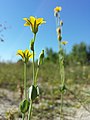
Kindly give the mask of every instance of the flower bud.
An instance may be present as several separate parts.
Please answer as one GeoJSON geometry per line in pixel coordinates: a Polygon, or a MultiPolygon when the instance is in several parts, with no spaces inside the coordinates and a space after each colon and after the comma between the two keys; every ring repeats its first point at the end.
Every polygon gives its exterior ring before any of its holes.
{"type": "Polygon", "coordinates": [[[59,34],[57,38],[60,42],[62,39],[61,34],[60,36],[59,34]]]}
{"type": "Polygon", "coordinates": [[[44,55],[44,50],[42,50],[40,54],[40,56],[38,62],[38,66],[42,64],[43,63],[44,55]]]}
{"type": "Polygon", "coordinates": [[[61,28],[59,26],[56,30],[58,35],[61,35],[61,28]]]}
{"type": "Polygon", "coordinates": [[[58,12],[55,11],[54,14],[55,17],[58,17],[58,12]]]}
{"type": "Polygon", "coordinates": [[[60,26],[63,26],[63,21],[61,19],[60,24],[60,26]]]}

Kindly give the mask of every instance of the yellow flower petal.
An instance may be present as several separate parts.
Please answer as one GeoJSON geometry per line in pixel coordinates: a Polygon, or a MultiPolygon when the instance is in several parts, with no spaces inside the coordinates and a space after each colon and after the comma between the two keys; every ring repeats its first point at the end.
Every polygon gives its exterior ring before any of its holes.
{"type": "Polygon", "coordinates": [[[66,45],[68,42],[69,41],[62,41],[61,44],[66,45]]]}
{"type": "Polygon", "coordinates": [[[27,21],[27,18],[23,18],[23,20],[27,21]]]}
{"type": "Polygon", "coordinates": [[[33,54],[31,53],[30,52],[27,48],[24,52],[26,58],[32,58],[33,54]]]}
{"type": "Polygon", "coordinates": [[[54,12],[60,12],[62,9],[62,7],[58,6],[55,8],[54,7],[54,12]]]}
{"type": "Polygon", "coordinates": [[[34,25],[36,18],[32,16],[30,18],[30,23],[32,23],[34,25]]]}
{"type": "Polygon", "coordinates": [[[41,24],[45,23],[44,22],[43,18],[38,18],[36,21],[37,26],[38,25],[41,24]]]}
{"type": "Polygon", "coordinates": [[[33,58],[33,54],[30,53],[29,55],[29,59],[32,58],[33,58]]]}
{"type": "Polygon", "coordinates": [[[26,23],[25,22],[24,26],[30,26],[30,24],[26,23]]]}
{"type": "Polygon", "coordinates": [[[22,19],[26,21],[27,22],[23,25],[26,26],[30,26],[30,22],[29,19],[25,18],[22,19]]]}
{"type": "Polygon", "coordinates": [[[30,52],[26,49],[24,52],[26,58],[28,56],[28,52],[30,52]]]}
{"type": "Polygon", "coordinates": [[[17,53],[17,55],[19,55],[23,58],[24,58],[24,54],[22,50],[18,50],[17,53]]]}

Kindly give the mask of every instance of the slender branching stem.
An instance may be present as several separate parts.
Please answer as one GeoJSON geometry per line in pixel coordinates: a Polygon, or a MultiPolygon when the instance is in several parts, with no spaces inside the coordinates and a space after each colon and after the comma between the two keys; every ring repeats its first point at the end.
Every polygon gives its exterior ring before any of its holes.
{"type": "MultiPolygon", "coordinates": [[[[34,49],[34,45],[33,47],[33,83],[35,86],[35,63],[34,58],[35,54],[34,49]]],[[[34,36],[34,42],[35,44],[36,35],[35,33],[34,36]]]]}
{"type": "MultiPolygon", "coordinates": [[[[64,67],[63,60],[64,62],[63,50],[62,49],[61,40],[58,41],[59,53],[59,64],[60,76],[60,80],[61,88],[59,89],[63,89],[63,87],[65,84],[65,80],[64,67]]],[[[64,119],[63,112],[63,98],[64,94],[63,90],[59,91],[61,92],[60,95],[61,93],[60,103],[61,101],[60,110],[60,119],[63,120],[64,119]]],[[[56,18],[56,28],[57,26],[56,30],[59,26],[61,30],[61,32],[60,34],[62,38],[62,29],[61,29],[62,27],[60,25],[60,15],[58,14],[56,18]]]]}
{"type": "Polygon", "coordinates": [[[61,115],[60,120],[63,120],[63,93],[61,91],[61,100],[60,113],[60,117],[61,115]]]}
{"type": "Polygon", "coordinates": [[[30,100],[30,105],[29,109],[28,120],[31,120],[31,116],[32,108],[32,100],[30,100]]]}
{"type": "MultiPolygon", "coordinates": [[[[63,64],[62,46],[61,46],[61,41],[59,41],[59,64],[60,64],[60,79],[61,79],[61,87],[63,87],[65,83],[64,83],[64,65],[63,64]]],[[[61,99],[60,100],[61,101],[61,105],[60,105],[60,118],[61,118],[61,120],[63,120],[63,91],[61,90],[61,99]]],[[[62,88],[61,88],[62,89],[62,88]]]]}
{"type": "Polygon", "coordinates": [[[27,86],[26,88],[27,84],[26,77],[26,71],[27,73],[26,68],[26,62],[24,62],[24,98],[27,99],[27,86]]]}
{"type": "Polygon", "coordinates": [[[34,49],[33,52],[33,83],[34,85],[35,73],[35,68],[34,57],[34,49]]]}
{"type": "MultiPolygon", "coordinates": [[[[27,88],[26,85],[27,87],[26,83],[27,85],[26,78],[26,62],[24,62],[24,99],[27,99],[27,88]]],[[[25,114],[22,114],[22,120],[24,120],[25,116],[25,114]]]]}
{"type": "Polygon", "coordinates": [[[24,120],[25,116],[25,114],[22,114],[22,120],[24,120]]]}
{"type": "Polygon", "coordinates": [[[39,69],[39,65],[36,71],[35,80],[35,86],[37,86],[37,80],[39,69]]]}
{"type": "MultiPolygon", "coordinates": [[[[33,46],[33,85],[35,85],[35,66],[34,55],[35,55],[34,48],[34,44],[33,46]]],[[[30,99],[30,104],[28,116],[28,120],[32,120],[31,119],[32,106],[33,101],[31,100],[30,99]]],[[[35,44],[36,35],[35,33],[34,36],[34,42],[35,44]]]]}

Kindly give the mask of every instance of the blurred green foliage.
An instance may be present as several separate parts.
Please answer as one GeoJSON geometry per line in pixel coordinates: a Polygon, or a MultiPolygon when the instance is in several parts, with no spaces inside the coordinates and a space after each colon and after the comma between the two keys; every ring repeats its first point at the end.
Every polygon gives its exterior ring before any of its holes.
{"type": "MultiPolygon", "coordinates": [[[[88,66],[90,61],[90,46],[86,46],[86,44],[82,42],[82,43],[74,45],[72,48],[72,49],[71,53],[67,54],[66,54],[64,50],[63,52],[65,59],[65,66],[66,82],[70,84],[69,85],[73,83],[85,83],[83,84],[89,83],[90,77],[90,66],[88,66]]],[[[54,52],[50,47],[50,49],[46,48],[46,53],[44,61],[44,63],[41,67],[40,69],[38,81],[40,84],[44,84],[44,88],[46,84],[48,84],[58,86],[60,85],[60,77],[58,73],[59,73],[59,68],[58,61],[59,63],[58,57],[58,53],[54,52]]],[[[0,86],[3,87],[15,90],[18,84],[19,85],[23,86],[23,64],[22,60],[20,60],[16,62],[18,63],[0,63],[0,86]]],[[[30,61],[27,65],[27,76],[28,86],[31,85],[32,81],[32,64],[30,61]]],[[[37,68],[37,60],[35,64],[37,68]]]]}
{"type": "MultiPolygon", "coordinates": [[[[63,51],[62,50],[65,59],[65,61],[64,59],[65,65],[73,65],[78,64],[85,65],[90,63],[90,45],[87,45],[83,42],[79,43],[81,44],[77,44],[73,45],[71,52],[67,54],[64,48],[63,51]]],[[[46,50],[46,60],[48,60],[49,62],[49,60],[55,63],[59,62],[58,61],[58,53],[54,52],[52,48],[48,49],[47,47],[46,50]]]]}

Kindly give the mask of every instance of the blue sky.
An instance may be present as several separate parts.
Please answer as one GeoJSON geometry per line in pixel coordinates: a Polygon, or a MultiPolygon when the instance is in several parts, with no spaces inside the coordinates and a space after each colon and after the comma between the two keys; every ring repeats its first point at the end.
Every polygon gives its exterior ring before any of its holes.
{"type": "Polygon", "coordinates": [[[0,0],[0,24],[4,25],[9,29],[7,29],[2,32],[0,32],[0,37],[2,36],[3,40],[4,39],[6,40],[4,42],[0,42],[0,61],[16,61],[21,57],[16,56],[16,52],[18,49],[22,49],[23,50],[27,48],[29,48],[29,43],[30,41],[33,37],[33,35],[29,28],[30,27],[24,27],[25,20],[24,22],[23,19],[25,17],[29,18],[31,16],[39,17],[43,17],[46,21],[46,23],[39,27],[39,32],[38,32],[35,45],[36,57],[36,59],[43,48],[44,50],[47,46],[49,48],[53,48],[53,50],[57,52],[58,50],[58,43],[56,33],[56,28],[55,19],[54,15],[53,10],[56,6],[61,6],[62,8],[61,14],[61,19],[62,19],[64,23],[63,30],[63,40],[67,40],[68,42],[67,46],[66,47],[66,51],[69,52],[72,48],[72,47],[75,43],[79,43],[82,41],[86,42],[85,43],[90,45],[90,0],[0,0]],[[4,36],[1,35],[3,34],[4,36]]]}

